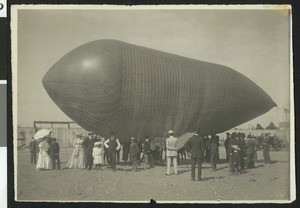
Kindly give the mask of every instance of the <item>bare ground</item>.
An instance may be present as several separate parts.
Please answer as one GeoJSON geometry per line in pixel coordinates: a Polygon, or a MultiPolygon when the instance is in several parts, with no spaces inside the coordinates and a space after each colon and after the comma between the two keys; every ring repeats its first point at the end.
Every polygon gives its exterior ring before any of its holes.
{"type": "MultiPolygon", "coordinates": [[[[17,179],[17,188],[15,191],[18,200],[34,201],[38,200],[47,201],[148,201],[152,199],[160,201],[192,201],[255,200],[288,200],[290,184],[289,181],[289,151],[270,151],[273,164],[264,164],[262,161],[262,152],[258,152],[259,163],[257,163],[255,169],[245,170],[241,175],[230,175],[227,163],[218,164],[218,171],[212,172],[209,163],[203,164],[202,174],[204,181],[194,182],[190,180],[190,164],[179,165],[179,175],[165,176],[166,167],[161,166],[157,166],[153,169],[143,170],[141,167],[139,172],[131,172],[131,167],[127,166],[117,165],[117,172],[113,172],[106,166],[100,171],[93,170],[92,171],[63,169],[70,156],[72,150],[61,150],[61,160],[62,170],[37,171],[34,166],[29,163],[30,156],[28,150],[18,150],[17,179]]],[[[220,147],[220,159],[225,157],[224,148],[220,147]]]]}

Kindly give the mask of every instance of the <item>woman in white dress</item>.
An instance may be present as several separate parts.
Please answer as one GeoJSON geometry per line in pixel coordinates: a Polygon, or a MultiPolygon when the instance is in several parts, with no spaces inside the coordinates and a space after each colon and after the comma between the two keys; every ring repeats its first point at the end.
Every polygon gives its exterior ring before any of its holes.
{"type": "Polygon", "coordinates": [[[83,138],[82,140],[79,136],[73,143],[74,149],[72,153],[71,157],[66,165],[66,167],[71,169],[75,169],[79,168],[80,169],[84,169],[83,151],[82,146],[83,138]]]}
{"type": "Polygon", "coordinates": [[[36,166],[37,170],[53,169],[52,168],[52,164],[51,159],[47,152],[48,151],[50,147],[49,143],[48,143],[46,138],[41,139],[44,141],[40,142],[38,146],[39,150],[37,165],[36,166]]]}

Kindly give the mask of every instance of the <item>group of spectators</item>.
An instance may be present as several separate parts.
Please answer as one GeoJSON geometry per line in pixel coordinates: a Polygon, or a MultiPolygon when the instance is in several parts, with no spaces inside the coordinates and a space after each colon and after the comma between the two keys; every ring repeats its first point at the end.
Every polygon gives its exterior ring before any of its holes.
{"type": "Polygon", "coordinates": [[[226,158],[229,163],[229,169],[231,173],[240,172],[241,170],[254,168],[254,165],[257,160],[257,151],[261,149],[263,150],[264,163],[271,163],[270,154],[269,155],[270,148],[273,143],[273,137],[268,133],[263,134],[259,137],[261,140],[256,137],[250,134],[246,137],[244,133],[240,133],[233,132],[232,134],[226,133],[227,137],[226,137],[224,145],[226,150],[226,158]]]}
{"type": "MultiPolygon", "coordinates": [[[[82,135],[77,135],[77,139],[74,142],[74,148],[71,156],[66,166],[68,168],[91,170],[94,164],[97,170],[101,170],[102,165],[108,164],[115,173],[117,163],[125,166],[132,165],[132,171],[138,171],[138,166],[142,166],[143,169],[152,168],[156,165],[167,165],[166,175],[171,175],[171,165],[173,162],[174,170],[174,174],[178,175],[177,162],[181,162],[187,159],[191,159],[191,179],[195,180],[196,165],[198,169],[198,180],[201,180],[201,167],[204,162],[210,162],[212,171],[217,171],[217,165],[219,161],[219,136],[215,135],[202,136],[197,132],[186,142],[184,146],[178,149],[177,144],[178,139],[174,136],[174,132],[170,129],[169,135],[163,144],[159,145],[155,144],[153,138],[147,137],[143,139],[137,139],[133,137],[129,140],[120,140],[114,136],[112,131],[110,138],[105,139],[89,132],[87,137],[83,138],[82,135]]],[[[234,132],[231,134],[226,132],[226,138],[224,144],[226,151],[226,159],[229,164],[229,169],[230,173],[238,173],[245,169],[254,168],[257,157],[257,151],[262,149],[265,163],[271,163],[269,151],[275,136],[271,137],[269,133],[263,134],[259,137],[255,137],[249,134],[247,137],[244,133],[238,133],[234,132]]],[[[59,145],[54,138],[48,137],[36,142],[33,138],[29,146],[31,154],[31,163],[36,165],[37,170],[46,169],[60,169],[59,145]],[[37,153],[39,156],[37,161],[37,153]]]]}

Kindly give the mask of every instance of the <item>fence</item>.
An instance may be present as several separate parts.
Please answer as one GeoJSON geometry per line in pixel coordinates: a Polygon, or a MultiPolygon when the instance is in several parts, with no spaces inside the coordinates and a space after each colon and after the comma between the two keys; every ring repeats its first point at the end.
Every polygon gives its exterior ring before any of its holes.
{"type": "MultiPolygon", "coordinates": [[[[51,128],[46,128],[52,130],[51,137],[57,138],[57,142],[60,144],[60,148],[68,148],[72,147],[73,143],[76,138],[76,135],[86,131],[84,129],[80,128],[68,128],[58,127],[55,127],[51,128]]],[[[34,127],[18,127],[18,141],[22,139],[22,138],[19,137],[23,137],[23,141],[23,145],[28,145],[34,135],[35,130],[34,127]]],[[[22,145],[20,144],[22,143],[18,142],[18,146],[22,145]]]]}

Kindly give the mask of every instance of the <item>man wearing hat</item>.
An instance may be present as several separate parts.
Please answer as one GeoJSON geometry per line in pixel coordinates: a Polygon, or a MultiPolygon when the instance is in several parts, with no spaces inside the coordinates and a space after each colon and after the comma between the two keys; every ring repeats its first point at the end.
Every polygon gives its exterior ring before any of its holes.
{"type": "Polygon", "coordinates": [[[114,173],[116,170],[116,156],[117,152],[121,147],[121,145],[118,139],[114,137],[114,132],[111,132],[111,137],[107,140],[104,142],[104,146],[109,149],[108,150],[110,160],[110,164],[113,171],[114,173]]]}
{"type": "Polygon", "coordinates": [[[33,136],[32,139],[29,144],[29,148],[31,155],[30,159],[31,163],[32,164],[36,164],[37,160],[37,152],[38,148],[37,146],[38,146],[36,141],[33,136]]]}
{"type": "Polygon", "coordinates": [[[244,133],[240,133],[239,131],[238,136],[238,146],[239,146],[241,150],[239,151],[240,165],[240,169],[243,170],[245,169],[245,160],[246,154],[245,145],[246,147],[245,140],[245,135],[244,133]]]}
{"type": "Polygon", "coordinates": [[[229,136],[231,136],[229,132],[226,133],[226,138],[224,144],[224,145],[226,152],[226,160],[229,161],[229,142],[231,137],[229,136]]]}
{"type": "Polygon", "coordinates": [[[140,152],[139,148],[134,137],[132,137],[131,140],[130,148],[129,153],[132,164],[132,169],[133,171],[137,171],[137,156],[140,152]]]}
{"type": "Polygon", "coordinates": [[[169,130],[168,135],[169,133],[169,138],[166,139],[166,148],[167,166],[167,171],[166,175],[170,175],[171,160],[173,161],[174,171],[174,172],[177,176],[177,153],[176,144],[178,139],[173,136],[174,134],[173,130],[169,130]]]}
{"type": "Polygon", "coordinates": [[[246,148],[247,164],[247,169],[254,168],[254,161],[255,145],[255,138],[251,137],[253,138],[248,138],[246,143],[245,150],[246,148]]]}
{"type": "Polygon", "coordinates": [[[89,132],[87,137],[84,140],[82,144],[84,155],[84,166],[86,170],[91,170],[93,165],[93,155],[94,142],[92,138],[93,133],[91,132],[89,132]]]}
{"type": "Polygon", "coordinates": [[[218,147],[219,149],[219,136],[215,135],[213,135],[212,139],[211,137],[210,148],[210,159],[212,170],[215,171],[217,170],[217,165],[219,152],[218,147]]]}
{"type": "Polygon", "coordinates": [[[232,174],[235,170],[234,166],[235,164],[235,158],[233,152],[234,154],[235,149],[233,147],[234,144],[236,146],[238,142],[237,140],[237,136],[236,132],[233,132],[231,135],[230,139],[229,140],[228,150],[229,166],[229,170],[232,174]]]}
{"type": "Polygon", "coordinates": [[[199,136],[199,132],[195,132],[195,133],[187,142],[185,146],[185,147],[189,153],[190,151],[191,159],[191,180],[194,181],[195,181],[195,168],[197,163],[198,169],[198,181],[200,181],[203,179],[201,178],[202,172],[202,165],[204,154],[205,148],[205,143],[202,137],[199,136]]]}
{"type": "Polygon", "coordinates": [[[272,141],[268,133],[267,132],[263,138],[263,152],[264,162],[265,164],[268,163],[270,164],[271,163],[269,151],[270,151],[270,146],[272,141]]]}

